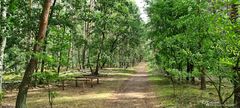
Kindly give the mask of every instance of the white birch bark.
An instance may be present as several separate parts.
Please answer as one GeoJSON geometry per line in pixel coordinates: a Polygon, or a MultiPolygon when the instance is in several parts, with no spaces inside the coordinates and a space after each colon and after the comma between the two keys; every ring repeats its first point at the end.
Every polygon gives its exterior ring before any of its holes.
{"type": "MultiPolygon", "coordinates": [[[[4,51],[6,46],[6,42],[7,42],[6,36],[1,35],[1,39],[0,54],[0,92],[2,92],[2,75],[4,71],[3,68],[4,62],[3,64],[4,60],[4,51]]],[[[7,8],[4,4],[3,8],[2,17],[5,22],[6,20],[7,12],[7,8]]],[[[3,26],[2,33],[6,32],[6,26],[3,26]]],[[[6,4],[6,0],[1,1],[5,4],[6,4]]]]}

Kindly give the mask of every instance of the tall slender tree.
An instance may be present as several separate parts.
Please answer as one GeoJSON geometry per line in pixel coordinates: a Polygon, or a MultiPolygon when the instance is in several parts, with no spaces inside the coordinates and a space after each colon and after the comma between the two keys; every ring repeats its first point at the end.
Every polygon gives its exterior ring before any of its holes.
{"type": "Polygon", "coordinates": [[[30,60],[27,65],[26,68],[24,75],[24,76],[21,83],[19,87],[19,91],[17,97],[16,104],[16,108],[26,108],[26,101],[28,89],[31,83],[32,75],[36,67],[38,62],[38,57],[37,59],[36,54],[40,52],[41,48],[41,45],[44,40],[48,24],[48,19],[50,11],[50,8],[52,4],[52,0],[45,0],[43,5],[43,9],[41,19],[39,25],[39,30],[38,34],[35,39],[36,43],[34,44],[33,53],[30,60]]]}
{"type": "Polygon", "coordinates": [[[2,76],[4,69],[4,62],[3,64],[4,60],[4,53],[6,45],[7,40],[7,36],[6,35],[2,35],[6,33],[6,26],[7,22],[6,24],[7,20],[6,22],[7,16],[7,11],[6,0],[3,0],[0,5],[1,5],[2,10],[3,10],[1,15],[2,17],[2,19],[1,19],[4,23],[3,28],[2,26],[0,33],[1,33],[0,37],[1,35],[0,40],[0,92],[2,92],[2,76]]]}

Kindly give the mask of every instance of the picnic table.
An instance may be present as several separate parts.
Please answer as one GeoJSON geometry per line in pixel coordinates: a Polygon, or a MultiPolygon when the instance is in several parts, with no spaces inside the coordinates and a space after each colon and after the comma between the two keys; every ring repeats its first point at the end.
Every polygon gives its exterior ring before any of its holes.
{"type": "MultiPolygon", "coordinates": [[[[92,88],[94,84],[93,83],[95,79],[98,85],[99,83],[99,77],[97,76],[88,75],[84,75],[82,76],[76,76],[72,79],[68,80],[69,81],[73,81],[74,79],[75,83],[75,86],[78,87],[78,82],[81,81],[82,83],[83,90],[85,87],[85,83],[86,85],[89,81],[90,82],[91,88],[92,88]]],[[[65,81],[68,81],[66,80],[62,80],[62,89],[64,90],[65,85],[65,81]]]]}

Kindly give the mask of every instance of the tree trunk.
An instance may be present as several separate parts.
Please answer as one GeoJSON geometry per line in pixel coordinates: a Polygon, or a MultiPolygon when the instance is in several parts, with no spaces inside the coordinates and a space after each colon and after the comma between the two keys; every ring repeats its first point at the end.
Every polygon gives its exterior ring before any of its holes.
{"type": "MultiPolygon", "coordinates": [[[[240,79],[238,78],[234,79],[239,81],[234,81],[234,100],[235,108],[240,108],[240,87],[239,83],[240,79]]],[[[239,73],[238,72],[238,74],[239,74],[239,73]]]]}
{"type": "Polygon", "coordinates": [[[86,65],[85,67],[86,63],[85,65],[86,58],[86,54],[88,42],[87,40],[89,36],[89,31],[90,27],[89,29],[89,24],[90,23],[86,22],[84,24],[84,30],[85,34],[84,32],[85,36],[84,34],[85,38],[85,41],[82,52],[82,68],[85,69],[86,65]]]}
{"type": "Polygon", "coordinates": [[[61,69],[62,63],[61,64],[62,58],[62,54],[60,50],[59,55],[59,63],[57,68],[57,72],[59,76],[59,74],[61,69]]]}
{"type": "MultiPolygon", "coordinates": [[[[233,78],[234,84],[234,100],[235,108],[240,108],[240,82],[239,84],[240,78],[240,73],[238,69],[236,71],[235,69],[236,75],[234,75],[234,80],[233,78]]],[[[239,67],[240,57],[238,57],[237,62],[235,67],[239,68],[237,67],[239,67]]]]}
{"type": "MultiPolygon", "coordinates": [[[[48,35],[50,31],[49,29],[48,29],[45,36],[43,50],[43,54],[44,54],[48,53],[46,51],[48,42],[47,39],[48,35]]],[[[52,18],[54,10],[55,4],[56,4],[56,0],[54,0],[50,14],[49,19],[49,23],[51,23],[52,18]]],[[[42,59],[41,68],[41,72],[44,72],[45,61],[42,59]]]]}
{"type": "Polygon", "coordinates": [[[105,66],[107,62],[107,60],[103,60],[105,61],[102,63],[101,69],[103,69],[105,66]]]}
{"type": "Polygon", "coordinates": [[[79,68],[79,72],[81,69],[81,59],[80,48],[77,48],[77,52],[78,60],[79,68]]]}
{"type": "Polygon", "coordinates": [[[85,65],[86,55],[86,47],[85,43],[83,48],[82,55],[82,69],[85,69],[85,65]]]}
{"type": "MultiPolygon", "coordinates": [[[[99,73],[98,74],[99,69],[100,65],[99,67],[100,63],[100,58],[102,54],[103,47],[105,38],[105,34],[103,30],[102,35],[101,44],[99,50],[99,52],[97,56],[96,64],[96,68],[94,74],[95,75],[97,76],[99,73]]],[[[104,25],[104,29],[105,31],[105,27],[104,25]]]]}
{"type": "MultiPolygon", "coordinates": [[[[111,57],[111,59],[114,51],[117,47],[117,43],[119,39],[120,35],[117,35],[113,42],[112,42],[111,46],[110,51],[109,51],[111,55],[110,54],[111,57]]],[[[105,59],[104,60],[102,64],[101,69],[103,69],[108,61],[109,60],[105,59]]]]}
{"type": "Polygon", "coordinates": [[[72,53],[71,55],[72,51],[71,52],[72,48],[72,43],[70,43],[70,48],[68,50],[68,54],[67,58],[68,56],[67,60],[67,64],[66,71],[68,71],[70,64],[71,57],[72,53]]]}
{"type": "Polygon", "coordinates": [[[192,75],[192,72],[194,68],[194,65],[188,61],[187,62],[187,72],[188,74],[186,80],[189,81],[191,77],[191,82],[194,83],[195,83],[195,79],[192,75]]]}
{"type": "Polygon", "coordinates": [[[73,42],[72,42],[71,55],[71,68],[74,69],[74,49],[73,42]]]}
{"type": "MultiPolygon", "coordinates": [[[[240,74],[238,69],[235,69],[237,70],[233,70],[237,73],[233,76],[234,92],[234,100],[235,108],[240,108],[240,81],[239,83],[240,79],[240,74]]],[[[235,25],[238,23],[236,23],[238,16],[238,6],[240,5],[232,3],[231,6],[230,18],[231,22],[235,25]]],[[[235,67],[235,68],[239,68],[240,57],[237,57],[237,61],[235,67]]],[[[237,34],[238,30],[237,27],[236,29],[235,27],[234,29],[237,34]]]]}
{"type": "Polygon", "coordinates": [[[0,92],[2,92],[2,76],[4,69],[4,62],[3,64],[4,60],[4,53],[6,45],[7,40],[6,37],[1,37],[1,41],[0,52],[0,73],[1,71],[0,76],[0,92]]]}
{"type": "Polygon", "coordinates": [[[101,48],[97,56],[96,64],[96,68],[94,74],[95,75],[97,76],[99,73],[98,74],[99,69],[99,65],[101,52],[101,48]]]}
{"type": "Polygon", "coordinates": [[[201,88],[199,89],[204,90],[206,89],[206,82],[205,73],[206,69],[204,68],[200,68],[201,74],[201,79],[200,77],[201,81],[201,88]]]}
{"type": "MultiPolygon", "coordinates": [[[[0,53],[0,92],[2,92],[2,76],[4,69],[4,62],[3,64],[4,60],[4,53],[6,45],[7,40],[6,36],[0,35],[1,37],[0,36],[1,40],[0,53]]],[[[4,4],[6,4],[6,0],[3,0],[1,4],[0,4],[2,9],[3,9],[2,13],[1,17],[2,16],[1,20],[6,21],[7,15],[7,6],[4,4]]],[[[1,32],[3,33],[6,32],[6,26],[3,26],[3,28],[1,32]]]]}
{"type": "MultiPolygon", "coordinates": [[[[31,58],[27,65],[22,81],[19,87],[19,91],[17,97],[16,104],[16,108],[26,108],[26,101],[28,89],[32,79],[32,75],[36,67],[38,59],[37,61],[37,59],[34,55],[31,55],[31,58]]],[[[40,52],[41,45],[40,43],[44,41],[46,30],[47,30],[48,20],[51,4],[51,0],[45,0],[43,7],[42,17],[41,18],[39,26],[39,32],[38,36],[35,37],[36,42],[33,49],[33,53],[37,53],[40,52]]]]}

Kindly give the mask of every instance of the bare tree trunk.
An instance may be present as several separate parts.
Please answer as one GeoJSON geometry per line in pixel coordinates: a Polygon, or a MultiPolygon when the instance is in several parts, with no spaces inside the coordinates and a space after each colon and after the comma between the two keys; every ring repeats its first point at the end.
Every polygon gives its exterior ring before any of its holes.
{"type": "MultiPolygon", "coordinates": [[[[28,89],[32,79],[32,75],[36,67],[38,60],[34,55],[32,55],[30,61],[29,61],[25,71],[24,76],[21,83],[19,87],[19,91],[17,97],[16,104],[16,108],[26,108],[26,101],[28,89]]],[[[39,44],[44,41],[45,36],[47,28],[48,23],[48,19],[51,5],[52,1],[53,0],[45,0],[43,7],[42,17],[41,18],[39,26],[39,32],[38,36],[35,37],[36,42],[33,49],[33,53],[37,53],[40,52],[41,45],[39,44]]]]}
{"type": "Polygon", "coordinates": [[[67,60],[67,64],[66,71],[68,71],[70,64],[71,53],[72,51],[71,52],[72,48],[72,43],[69,44],[71,44],[69,49],[68,50],[68,54],[67,58],[68,56],[67,60]]]}
{"type": "MultiPolygon", "coordinates": [[[[0,43],[1,41],[0,52],[0,92],[2,92],[2,76],[4,69],[4,53],[6,45],[7,40],[6,36],[1,35],[1,39],[0,43]]],[[[2,20],[5,21],[7,16],[7,9],[6,5],[3,4],[6,4],[6,0],[3,0],[1,6],[0,10],[2,8],[3,9],[2,14],[2,20]]],[[[2,31],[0,32],[4,33],[6,30],[6,26],[3,26],[2,31]]]]}
{"type": "Polygon", "coordinates": [[[238,69],[239,68],[240,57],[238,57],[237,62],[235,67],[238,68],[234,71],[236,72],[236,75],[234,75],[234,80],[233,78],[234,86],[234,100],[235,108],[240,108],[240,82],[239,84],[240,78],[240,74],[238,69]]]}
{"type": "Polygon", "coordinates": [[[199,89],[204,90],[206,89],[206,84],[205,73],[206,69],[202,67],[200,70],[201,74],[201,79],[200,77],[201,81],[201,88],[199,89]]]}
{"type": "Polygon", "coordinates": [[[61,64],[62,58],[62,54],[60,50],[59,55],[59,63],[57,69],[57,73],[59,74],[61,69],[62,63],[61,64]]]}
{"type": "Polygon", "coordinates": [[[74,69],[74,49],[73,42],[72,42],[71,55],[71,68],[74,69]]]}
{"type": "Polygon", "coordinates": [[[187,71],[188,75],[186,79],[188,81],[189,81],[191,77],[191,82],[194,83],[195,82],[195,78],[192,76],[192,72],[194,68],[194,65],[192,63],[191,64],[189,60],[187,60],[187,71]]]}
{"type": "MultiPolygon", "coordinates": [[[[98,73],[100,65],[100,58],[102,54],[103,47],[105,38],[105,34],[103,31],[102,33],[101,46],[100,45],[99,51],[97,57],[96,64],[96,68],[94,74],[94,75],[98,75],[100,73],[98,73]]],[[[105,31],[105,26],[104,29],[105,31]]]]}
{"type": "Polygon", "coordinates": [[[4,53],[6,45],[7,40],[6,37],[2,37],[1,40],[2,38],[1,43],[1,44],[0,48],[1,46],[0,51],[0,73],[1,71],[0,76],[0,92],[2,92],[2,75],[4,71],[4,62],[3,64],[4,60],[4,53]]]}
{"type": "Polygon", "coordinates": [[[85,65],[86,55],[86,45],[85,43],[82,51],[82,69],[85,69],[85,65]]]}
{"type": "MultiPolygon", "coordinates": [[[[119,38],[120,35],[117,35],[116,39],[112,42],[111,46],[110,51],[109,51],[111,55],[110,54],[111,57],[111,59],[114,51],[117,47],[117,45],[119,38]]],[[[103,69],[108,61],[106,60],[108,59],[104,59],[104,60],[102,64],[101,69],[103,69]]]]}
{"type": "Polygon", "coordinates": [[[77,48],[77,54],[78,58],[79,70],[81,70],[81,59],[80,48],[77,48]]]}
{"type": "MultiPolygon", "coordinates": [[[[48,35],[50,31],[49,29],[48,29],[45,36],[43,50],[43,54],[46,54],[47,53],[47,49],[46,51],[48,42],[47,39],[48,35]]],[[[50,14],[49,18],[49,22],[50,24],[53,16],[54,8],[56,4],[56,0],[54,0],[50,14]]],[[[43,60],[42,59],[41,68],[41,72],[44,72],[45,61],[43,60]]]]}
{"type": "MultiPolygon", "coordinates": [[[[90,35],[90,25],[91,27],[90,22],[85,21],[84,24],[84,37],[85,41],[82,51],[82,69],[85,69],[86,65],[85,62],[86,64],[86,57],[87,59],[86,55],[89,55],[87,53],[88,39],[90,35]]],[[[90,4],[89,5],[90,11],[94,11],[94,0],[90,0],[90,4]]],[[[87,2],[86,5],[88,5],[87,2]]]]}

